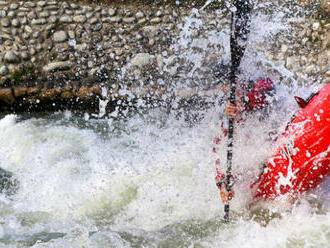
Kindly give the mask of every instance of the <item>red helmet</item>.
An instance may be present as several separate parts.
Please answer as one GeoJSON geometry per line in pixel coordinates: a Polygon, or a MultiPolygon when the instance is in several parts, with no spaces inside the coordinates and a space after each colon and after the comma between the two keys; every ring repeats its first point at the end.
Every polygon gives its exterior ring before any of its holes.
{"type": "Polygon", "coordinates": [[[267,95],[271,96],[274,94],[275,88],[274,90],[274,85],[271,79],[269,78],[258,78],[253,86],[251,91],[247,93],[248,101],[247,108],[251,110],[256,109],[261,109],[265,106],[266,102],[266,97],[267,95]]]}
{"type": "Polygon", "coordinates": [[[258,78],[256,81],[255,85],[254,85],[253,89],[259,91],[264,91],[262,92],[267,93],[273,91],[274,91],[274,85],[271,79],[269,78],[258,78]]]}

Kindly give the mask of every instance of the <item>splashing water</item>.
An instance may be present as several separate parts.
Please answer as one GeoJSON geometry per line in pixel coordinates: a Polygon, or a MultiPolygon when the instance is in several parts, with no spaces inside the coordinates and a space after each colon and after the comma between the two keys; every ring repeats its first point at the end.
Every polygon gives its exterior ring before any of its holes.
{"type": "MultiPolygon", "coordinates": [[[[275,101],[279,103],[264,121],[252,116],[236,128],[233,170],[240,179],[235,186],[236,195],[231,204],[234,221],[229,224],[222,223],[223,208],[214,181],[215,171],[212,139],[217,135],[220,121],[223,117],[223,106],[216,105],[194,113],[202,119],[193,125],[177,110],[169,111],[160,107],[143,114],[139,113],[125,119],[112,118],[98,119],[80,118],[69,112],[61,112],[41,117],[10,115],[0,117],[0,167],[12,172],[20,183],[18,193],[9,197],[0,196],[0,247],[226,247],[326,247],[330,242],[330,206],[329,179],[317,190],[288,207],[285,201],[251,210],[247,206],[252,197],[248,185],[259,172],[259,165],[268,158],[274,148],[268,136],[268,132],[275,129],[280,134],[297,108],[293,100],[293,95],[308,96],[318,85],[301,88],[295,83],[289,87],[278,83],[275,101]]],[[[223,45],[222,57],[228,60],[229,52],[227,37],[228,27],[218,32],[211,32],[202,40],[196,40],[190,33],[204,25],[196,14],[188,18],[182,28],[182,35],[174,45],[178,51],[185,50],[180,56],[193,64],[191,72],[181,75],[182,83],[187,78],[194,77],[194,72],[204,65],[203,59],[208,53],[209,43],[214,45],[210,52],[216,51],[216,44],[223,45]],[[197,45],[202,53],[194,51],[197,45]]],[[[261,16],[255,17],[251,35],[257,44],[286,28],[279,14],[272,16],[277,22],[268,19],[265,29],[256,31],[266,19],[261,16]]],[[[250,42],[243,65],[244,75],[250,77],[254,75],[267,76],[263,68],[255,65],[261,60],[270,64],[286,77],[292,77],[289,71],[253,54],[253,45],[250,42]]],[[[99,115],[103,117],[106,103],[102,101],[99,115]]],[[[219,154],[225,157],[226,147],[223,143],[219,154]]],[[[183,83],[175,87],[186,87],[183,83]]]]}

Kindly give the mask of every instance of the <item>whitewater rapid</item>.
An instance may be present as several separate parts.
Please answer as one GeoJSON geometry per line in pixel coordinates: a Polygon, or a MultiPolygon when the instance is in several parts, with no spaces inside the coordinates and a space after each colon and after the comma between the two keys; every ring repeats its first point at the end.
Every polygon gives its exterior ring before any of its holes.
{"type": "MultiPolygon", "coordinates": [[[[68,112],[60,112],[49,115],[36,117],[15,115],[2,116],[0,120],[0,166],[14,173],[20,184],[18,192],[10,197],[0,196],[0,246],[7,247],[31,246],[36,247],[265,247],[327,247],[330,241],[329,183],[325,183],[323,188],[304,197],[293,205],[282,203],[262,206],[258,209],[251,209],[247,207],[251,197],[248,187],[250,181],[258,172],[258,165],[267,159],[273,148],[268,138],[268,131],[274,128],[280,130],[297,109],[287,88],[283,86],[278,92],[283,104],[264,123],[252,118],[236,129],[233,171],[241,178],[235,185],[236,195],[231,204],[233,223],[227,224],[222,223],[223,209],[214,180],[215,172],[213,146],[212,142],[218,129],[224,107],[216,106],[199,113],[204,116],[201,121],[192,125],[175,112],[167,113],[161,108],[152,110],[147,114],[138,114],[126,119],[111,120],[107,119],[85,119],[68,112]]],[[[296,89],[302,96],[313,89],[296,89]]]]}
{"type": "MultiPolygon", "coordinates": [[[[302,197],[294,205],[279,201],[274,204],[265,204],[253,209],[248,208],[251,198],[249,185],[259,172],[259,167],[270,155],[274,149],[267,133],[275,130],[279,135],[298,108],[293,99],[294,94],[306,98],[321,85],[317,84],[302,87],[294,80],[293,73],[285,69],[284,62],[275,64],[255,52],[256,48],[276,34],[290,31],[286,25],[288,21],[281,9],[271,14],[253,16],[248,48],[242,66],[247,78],[259,76],[270,76],[277,86],[274,109],[269,118],[262,122],[252,117],[236,127],[233,172],[239,179],[235,186],[235,196],[231,204],[232,221],[228,224],[223,223],[223,208],[215,182],[215,156],[212,152],[214,138],[219,134],[219,128],[223,115],[223,106],[216,105],[193,113],[200,121],[186,119],[183,110],[169,111],[159,108],[125,118],[107,118],[103,110],[97,115],[104,119],[90,119],[87,113],[83,118],[70,112],[63,112],[34,116],[27,113],[22,115],[0,115],[0,167],[12,172],[20,184],[16,194],[9,196],[0,193],[0,247],[89,247],[93,248],[112,247],[162,247],[214,247],[235,248],[330,247],[330,184],[329,180],[318,189],[302,197]],[[266,70],[265,65],[278,72],[272,74],[266,70]],[[281,83],[281,78],[290,84],[281,83]]],[[[174,88],[190,88],[185,79],[198,77],[198,69],[210,70],[201,67],[210,54],[229,62],[229,18],[217,23],[216,31],[211,31],[202,39],[196,39],[193,34],[205,25],[198,10],[192,10],[193,15],[185,18],[180,37],[172,45],[179,59],[186,58],[186,67],[194,69],[178,75],[178,84],[174,88]]],[[[226,152],[226,142],[221,144],[220,155],[224,159],[226,152]]],[[[209,88],[215,82],[205,82],[202,88],[209,88]]],[[[167,66],[171,61],[165,61],[165,70],[171,70],[167,66]]]]}

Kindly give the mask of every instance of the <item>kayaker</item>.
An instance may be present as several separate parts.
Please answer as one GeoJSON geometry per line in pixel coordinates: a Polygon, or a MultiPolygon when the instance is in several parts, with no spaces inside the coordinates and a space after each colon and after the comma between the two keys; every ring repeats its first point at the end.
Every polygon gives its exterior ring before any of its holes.
{"type": "MultiPolygon", "coordinates": [[[[268,115],[270,103],[275,92],[274,84],[270,78],[258,78],[255,80],[249,80],[246,82],[237,82],[237,100],[235,105],[228,102],[225,110],[225,114],[234,118],[238,122],[243,121],[247,114],[258,114],[260,119],[264,118],[268,115]]],[[[225,175],[223,172],[225,167],[220,165],[225,163],[225,161],[221,161],[218,157],[216,160],[216,184],[220,191],[220,195],[223,203],[228,202],[233,197],[234,193],[233,191],[227,193],[225,182],[225,175]]],[[[214,72],[221,90],[226,97],[229,93],[230,89],[230,81],[229,77],[230,73],[230,66],[223,64],[218,64],[214,66],[214,72]]],[[[227,122],[222,122],[220,126],[221,131],[219,136],[214,140],[215,146],[212,151],[217,154],[219,149],[218,145],[220,145],[222,138],[226,136],[228,132],[227,125],[226,127],[227,122]]]]}

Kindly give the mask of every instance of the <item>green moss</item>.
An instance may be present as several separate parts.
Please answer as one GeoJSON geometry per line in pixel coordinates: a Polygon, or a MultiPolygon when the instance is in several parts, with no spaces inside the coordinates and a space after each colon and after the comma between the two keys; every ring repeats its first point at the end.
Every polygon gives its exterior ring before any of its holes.
{"type": "Polygon", "coordinates": [[[11,83],[15,85],[17,85],[25,81],[30,80],[35,78],[35,67],[28,67],[24,65],[18,70],[16,70],[11,74],[10,79],[11,83]]]}
{"type": "Polygon", "coordinates": [[[49,59],[54,60],[56,59],[58,55],[56,51],[53,51],[51,54],[51,58],[49,59]]]}

